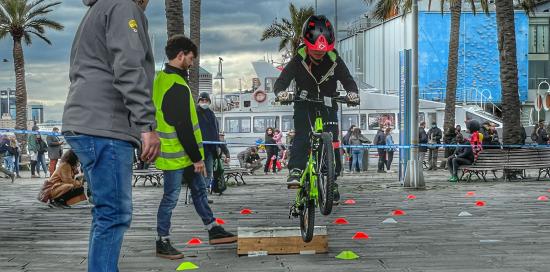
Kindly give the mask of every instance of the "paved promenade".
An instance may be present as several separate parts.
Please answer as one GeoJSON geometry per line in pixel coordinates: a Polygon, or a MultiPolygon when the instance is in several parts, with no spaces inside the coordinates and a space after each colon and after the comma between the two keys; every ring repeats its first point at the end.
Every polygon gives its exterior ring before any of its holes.
{"type": "MultiPolygon", "coordinates": [[[[134,215],[132,225],[126,236],[120,261],[121,271],[174,271],[182,261],[194,262],[200,268],[194,271],[411,271],[550,271],[550,201],[538,201],[538,196],[549,195],[549,181],[503,182],[477,182],[453,184],[446,182],[447,171],[425,172],[428,189],[420,191],[408,191],[401,188],[396,180],[396,174],[375,174],[371,171],[363,175],[348,175],[340,179],[342,199],[355,199],[356,205],[338,205],[331,216],[323,217],[317,211],[316,224],[329,226],[329,254],[237,257],[235,245],[211,246],[206,243],[198,246],[187,246],[186,242],[195,236],[207,243],[208,237],[192,205],[183,204],[184,194],[174,214],[172,239],[177,247],[183,250],[186,256],[183,260],[172,261],[154,257],[156,213],[163,188],[137,186],[134,190],[134,215]],[[356,260],[339,260],[334,257],[343,250],[351,250],[361,257],[356,260]],[[365,240],[353,240],[352,236],[358,231],[366,232],[371,238],[365,240]],[[346,225],[336,225],[332,223],[337,217],[344,217],[350,222],[346,225]],[[392,216],[392,210],[402,209],[406,215],[392,216]],[[391,217],[398,223],[381,223],[391,217]],[[483,201],[487,204],[481,207],[475,205],[476,201],[483,201]],[[415,194],[416,200],[407,199],[408,194],[415,194]],[[458,216],[462,212],[467,212],[472,216],[458,216]],[[475,196],[467,196],[467,192],[474,192],[475,196]]],[[[0,271],[85,271],[89,228],[91,217],[89,204],[78,205],[71,209],[54,209],[37,202],[35,198],[42,180],[20,179],[13,184],[0,178],[0,271]]],[[[298,226],[298,219],[288,219],[288,207],[296,192],[287,190],[283,184],[284,174],[273,176],[246,176],[247,185],[229,188],[223,196],[212,196],[214,213],[226,222],[225,226],[228,230],[236,232],[238,226],[298,226]],[[255,212],[250,215],[241,215],[238,211],[247,207],[255,212]]]]}

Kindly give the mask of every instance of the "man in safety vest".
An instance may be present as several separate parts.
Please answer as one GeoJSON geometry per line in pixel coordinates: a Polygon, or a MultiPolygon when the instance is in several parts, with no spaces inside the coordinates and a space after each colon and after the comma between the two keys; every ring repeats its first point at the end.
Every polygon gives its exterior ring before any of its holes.
{"type": "Polygon", "coordinates": [[[205,172],[204,151],[201,132],[194,102],[187,82],[188,78],[188,69],[193,63],[194,58],[197,54],[197,48],[191,40],[181,35],[174,35],[168,40],[165,50],[169,63],[165,65],[165,69],[157,74],[154,82],[153,93],[153,101],[156,108],[157,131],[161,142],[161,153],[156,162],[156,167],[164,171],[164,194],[158,210],[157,219],[157,231],[158,235],[156,245],[157,256],[170,259],[182,258],[183,254],[171,245],[169,238],[172,210],[176,207],[183,180],[188,182],[195,208],[208,230],[210,244],[232,243],[238,240],[236,236],[226,231],[217,224],[208,202],[204,179],[205,172]]]}

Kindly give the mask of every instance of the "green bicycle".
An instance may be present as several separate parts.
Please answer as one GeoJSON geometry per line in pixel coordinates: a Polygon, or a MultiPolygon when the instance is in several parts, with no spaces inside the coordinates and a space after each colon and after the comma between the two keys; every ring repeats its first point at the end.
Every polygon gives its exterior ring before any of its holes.
{"type": "MultiPolygon", "coordinates": [[[[335,167],[335,156],[332,144],[333,135],[329,132],[325,132],[323,119],[319,110],[316,110],[315,117],[315,122],[309,135],[310,141],[309,155],[306,167],[301,176],[295,202],[290,209],[290,214],[294,217],[299,217],[300,221],[301,236],[304,242],[310,242],[313,237],[316,204],[320,209],[320,213],[324,215],[328,215],[332,212],[333,202],[333,186],[336,178],[335,167]]],[[[337,97],[325,97],[325,99],[313,99],[307,98],[303,94],[292,102],[306,102],[320,104],[326,104],[332,101],[354,105],[348,101],[345,96],[337,97]]]]}

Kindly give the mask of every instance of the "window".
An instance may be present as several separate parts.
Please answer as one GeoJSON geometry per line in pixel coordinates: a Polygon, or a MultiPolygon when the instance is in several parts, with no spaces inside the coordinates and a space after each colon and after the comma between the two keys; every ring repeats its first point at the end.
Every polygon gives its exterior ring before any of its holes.
{"type": "Polygon", "coordinates": [[[529,89],[538,89],[538,86],[542,81],[547,80],[547,82],[550,77],[550,62],[548,61],[540,61],[530,60],[529,63],[528,74],[529,72],[529,89]]]}
{"type": "Polygon", "coordinates": [[[275,116],[256,116],[258,117],[254,117],[254,124],[253,129],[254,133],[264,133],[267,128],[269,127],[273,128],[277,128],[278,120],[279,118],[275,116]]]}
{"type": "Polygon", "coordinates": [[[342,114],[342,118],[341,122],[342,130],[345,131],[349,130],[349,128],[353,125],[357,126],[358,124],[358,115],[356,114],[342,114]]]}
{"type": "Polygon", "coordinates": [[[294,128],[294,124],[293,117],[292,115],[284,115],[286,116],[282,116],[281,129],[283,132],[287,132],[294,128]]]}
{"type": "Polygon", "coordinates": [[[379,129],[382,125],[388,125],[392,128],[395,128],[395,113],[374,113],[372,114],[368,114],[368,129],[371,130],[375,130],[379,129]]]}
{"type": "Polygon", "coordinates": [[[529,53],[548,53],[549,51],[548,45],[549,41],[549,25],[537,24],[528,26],[530,27],[529,33],[529,53]]]}
{"type": "Polygon", "coordinates": [[[251,106],[251,101],[246,100],[247,101],[244,101],[243,105],[246,109],[247,108],[251,106]]]}
{"type": "Polygon", "coordinates": [[[250,118],[248,117],[226,117],[225,120],[225,132],[228,133],[250,133],[251,129],[251,125],[250,118]]]}
{"type": "Polygon", "coordinates": [[[428,120],[426,120],[426,123],[428,127],[430,127],[432,123],[433,122],[437,122],[436,115],[437,117],[436,113],[428,113],[428,120]]]}

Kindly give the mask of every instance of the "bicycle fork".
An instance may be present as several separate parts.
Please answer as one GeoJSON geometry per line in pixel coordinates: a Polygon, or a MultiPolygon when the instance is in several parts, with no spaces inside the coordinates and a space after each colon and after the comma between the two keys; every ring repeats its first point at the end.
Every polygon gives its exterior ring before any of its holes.
{"type": "Polygon", "coordinates": [[[295,202],[290,208],[289,219],[291,216],[296,217],[300,215],[300,212],[305,204],[306,204],[307,200],[314,199],[317,207],[318,203],[318,191],[317,184],[318,174],[315,170],[316,164],[312,151],[310,151],[309,158],[307,163],[306,168],[300,179],[300,187],[297,192],[295,202]]]}

